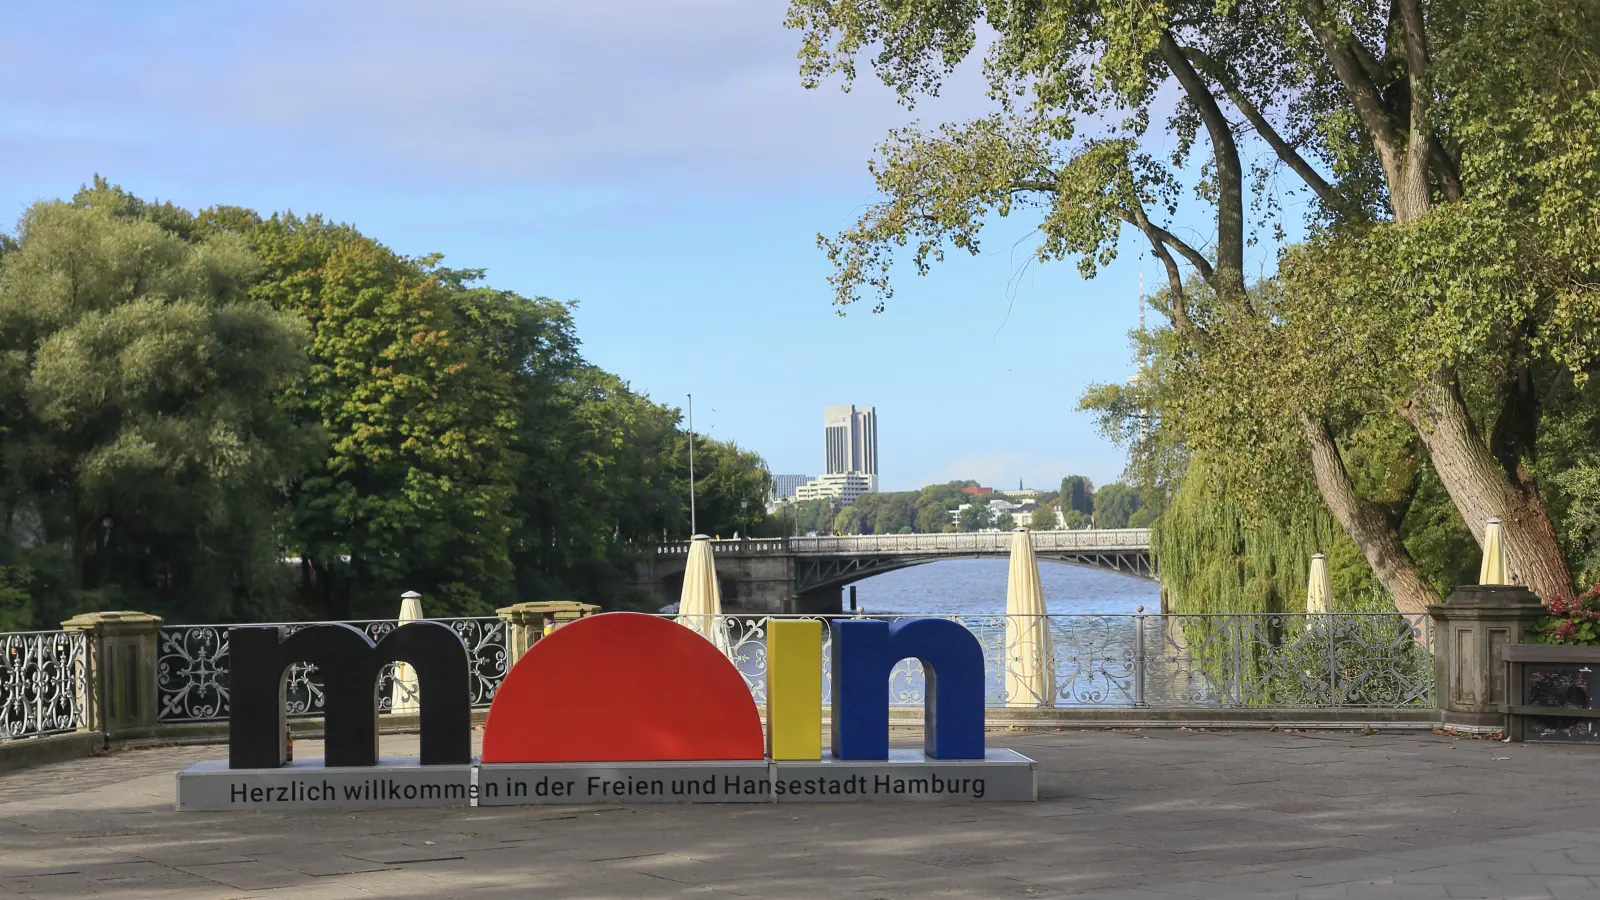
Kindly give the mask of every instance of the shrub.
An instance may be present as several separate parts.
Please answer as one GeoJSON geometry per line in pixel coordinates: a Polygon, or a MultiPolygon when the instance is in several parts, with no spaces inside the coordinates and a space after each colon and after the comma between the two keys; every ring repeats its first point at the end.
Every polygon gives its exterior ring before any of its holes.
{"type": "Polygon", "coordinates": [[[1579,645],[1600,645],[1600,583],[1573,599],[1552,601],[1547,606],[1548,615],[1540,619],[1534,627],[1530,639],[1533,643],[1579,645]]]}

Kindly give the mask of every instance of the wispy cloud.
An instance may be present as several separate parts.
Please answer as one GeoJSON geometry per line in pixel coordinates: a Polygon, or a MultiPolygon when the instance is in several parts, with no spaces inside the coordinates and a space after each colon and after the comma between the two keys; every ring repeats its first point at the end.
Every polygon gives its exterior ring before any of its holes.
{"type": "MultiPolygon", "coordinates": [[[[207,125],[236,155],[256,152],[247,140],[266,135],[337,169],[372,176],[374,161],[410,176],[644,185],[704,182],[750,189],[860,179],[867,154],[889,125],[912,118],[869,76],[848,96],[831,86],[812,92],[800,88],[795,55],[799,35],[782,28],[785,0],[619,0],[604,4],[530,3],[505,0],[364,0],[335,4],[291,1],[219,14],[184,2],[182,15],[119,11],[124,20],[82,17],[70,8],[38,14],[17,26],[0,66],[0,95],[15,112],[9,128],[64,133],[91,127],[130,141],[177,126],[207,125]],[[61,65],[59,50],[70,36],[73,65],[61,65]],[[64,108],[78,111],[73,121],[50,114],[64,108]]],[[[941,99],[920,112],[939,119],[971,114],[982,106],[982,82],[971,70],[941,99]]]]}

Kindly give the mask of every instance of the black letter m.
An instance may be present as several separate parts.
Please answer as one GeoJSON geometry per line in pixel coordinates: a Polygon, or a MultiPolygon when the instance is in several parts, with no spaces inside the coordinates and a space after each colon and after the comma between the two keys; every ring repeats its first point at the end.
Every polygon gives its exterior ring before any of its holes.
{"type": "Polygon", "coordinates": [[[463,639],[451,628],[438,622],[412,622],[394,629],[376,644],[359,629],[340,623],[310,625],[286,637],[279,626],[236,627],[231,629],[229,768],[280,768],[285,762],[286,670],[296,662],[314,663],[323,679],[326,766],[376,766],[378,745],[377,712],[377,680],[386,663],[408,662],[417,672],[422,765],[463,764],[471,763],[469,659],[463,639]]]}

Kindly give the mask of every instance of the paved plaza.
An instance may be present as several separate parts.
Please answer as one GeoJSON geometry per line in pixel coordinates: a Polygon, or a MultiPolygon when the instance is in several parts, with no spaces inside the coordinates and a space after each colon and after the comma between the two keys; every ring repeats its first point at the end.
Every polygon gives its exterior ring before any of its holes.
{"type": "MultiPolygon", "coordinates": [[[[688,898],[1119,898],[1600,898],[1600,830],[1594,798],[1600,795],[1600,747],[1527,746],[1418,734],[1144,731],[990,732],[989,743],[1022,751],[1041,762],[1041,800],[1033,804],[657,805],[294,813],[176,813],[173,771],[192,761],[226,755],[223,746],[148,749],[0,774],[0,897],[224,898],[688,898]]],[[[385,754],[415,753],[414,736],[384,737],[385,754]]],[[[316,742],[299,741],[297,754],[320,755],[316,742]]]]}

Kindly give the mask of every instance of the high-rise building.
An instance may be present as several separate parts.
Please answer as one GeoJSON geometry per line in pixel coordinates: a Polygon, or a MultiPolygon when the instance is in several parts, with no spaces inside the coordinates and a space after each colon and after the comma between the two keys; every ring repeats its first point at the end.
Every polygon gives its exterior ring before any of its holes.
{"type": "Polygon", "coordinates": [[[772,498],[775,502],[794,498],[797,487],[811,480],[811,476],[807,475],[781,474],[772,475],[773,484],[772,489],[772,498]]]}
{"type": "Polygon", "coordinates": [[[877,422],[874,408],[849,405],[830,405],[825,408],[825,474],[857,473],[866,477],[869,492],[876,492],[878,488],[877,422]]]}

